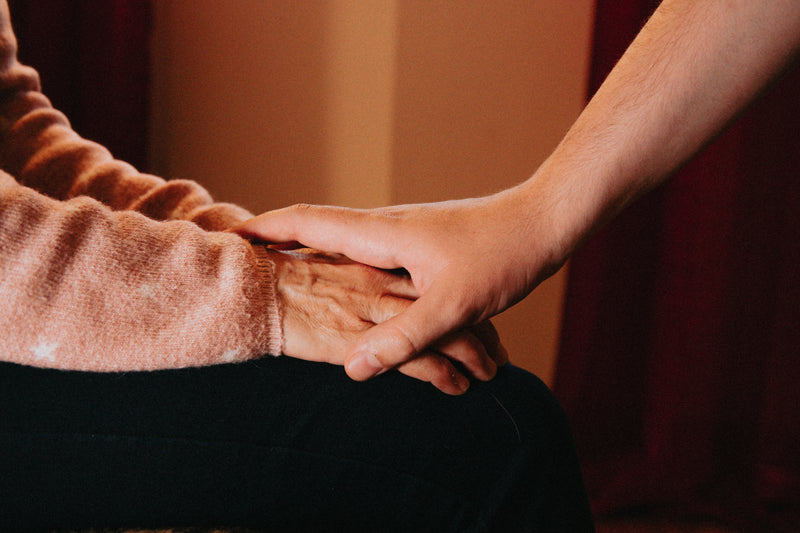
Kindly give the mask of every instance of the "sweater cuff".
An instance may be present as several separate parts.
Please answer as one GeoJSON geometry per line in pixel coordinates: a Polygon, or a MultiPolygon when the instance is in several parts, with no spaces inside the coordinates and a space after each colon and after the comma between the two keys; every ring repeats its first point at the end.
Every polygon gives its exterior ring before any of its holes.
{"type": "Polygon", "coordinates": [[[257,268],[262,287],[261,295],[263,299],[261,307],[266,310],[267,343],[267,351],[270,355],[277,356],[282,354],[284,345],[282,322],[282,313],[276,287],[277,279],[274,262],[270,259],[268,250],[265,246],[258,244],[251,244],[255,255],[257,268]]]}

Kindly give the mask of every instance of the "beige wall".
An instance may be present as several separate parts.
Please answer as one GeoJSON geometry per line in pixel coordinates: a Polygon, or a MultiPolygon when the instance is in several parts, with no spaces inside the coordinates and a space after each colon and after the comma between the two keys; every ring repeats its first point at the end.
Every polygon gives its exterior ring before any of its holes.
{"type": "MultiPolygon", "coordinates": [[[[466,1],[396,0],[313,0],[295,1],[236,0],[160,0],[155,3],[151,152],[153,169],[166,176],[196,179],[208,187],[217,199],[240,203],[255,212],[299,202],[327,203],[361,207],[482,195],[514,184],[527,178],[555,145],[583,105],[593,0],[466,1]]],[[[530,297],[495,320],[514,361],[551,381],[564,285],[563,271],[536,290],[530,297]]]]}

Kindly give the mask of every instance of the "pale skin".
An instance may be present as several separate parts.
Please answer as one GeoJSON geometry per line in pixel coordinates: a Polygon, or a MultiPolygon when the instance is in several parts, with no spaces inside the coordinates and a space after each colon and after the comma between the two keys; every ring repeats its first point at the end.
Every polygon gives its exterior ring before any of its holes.
{"type": "MultiPolygon", "coordinates": [[[[363,380],[417,358],[441,339],[486,320],[519,301],[556,270],[593,231],[647,191],[660,184],[716,136],[796,57],[800,43],[800,3],[795,0],[664,0],[552,154],[528,180],[514,188],[483,198],[365,210],[299,205],[257,216],[238,228],[242,234],[277,243],[295,243],[343,254],[350,259],[384,269],[404,268],[409,272],[419,298],[392,318],[365,330],[346,351],[345,367],[352,379],[363,380]]],[[[486,355],[464,348],[454,357],[470,373],[486,355]]],[[[444,384],[445,368],[432,365],[418,369],[417,378],[444,384]]]]}

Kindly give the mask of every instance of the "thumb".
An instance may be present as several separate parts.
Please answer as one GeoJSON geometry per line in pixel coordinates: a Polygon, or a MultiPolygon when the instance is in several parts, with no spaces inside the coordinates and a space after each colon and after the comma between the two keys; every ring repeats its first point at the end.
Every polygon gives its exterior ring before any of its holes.
{"type": "Polygon", "coordinates": [[[446,291],[432,286],[429,291],[396,316],[371,328],[360,337],[346,358],[345,367],[348,374],[354,380],[363,381],[412,359],[436,341],[450,332],[463,327],[464,313],[460,312],[453,303],[453,298],[446,295],[446,291]]]}
{"type": "Polygon", "coordinates": [[[351,208],[298,204],[289,207],[267,212],[250,219],[235,227],[233,231],[245,237],[255,238],[272,243],[299,243],[306,247],[343,254],[353,260],[380,268],[391,269],[401,267],[389,252],[389,246],[392,241],[388,236],[390,228],[374,217],[370,217],[366,211],[351,208]]]}

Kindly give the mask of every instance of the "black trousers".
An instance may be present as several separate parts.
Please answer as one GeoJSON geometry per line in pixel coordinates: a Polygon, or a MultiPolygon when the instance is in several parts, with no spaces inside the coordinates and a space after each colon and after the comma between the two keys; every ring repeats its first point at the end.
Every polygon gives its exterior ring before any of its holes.
{"type": "Polygon", "coordinates": [[[549,390],[534,376],[513,366],[504,367],[491,383],[474,383],[466,396],[450,398],[428,385],[392,372],[362,384],[349,380],[341,368],[282,357],[214,367],[139,373],[108,374],[54,371],[0,363],[0,532],[98,527],[246,527],[266,531],[593,531],[592,521],[568,422],[549,390]]]}

